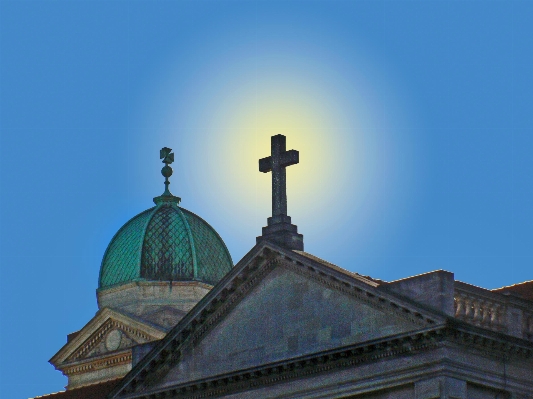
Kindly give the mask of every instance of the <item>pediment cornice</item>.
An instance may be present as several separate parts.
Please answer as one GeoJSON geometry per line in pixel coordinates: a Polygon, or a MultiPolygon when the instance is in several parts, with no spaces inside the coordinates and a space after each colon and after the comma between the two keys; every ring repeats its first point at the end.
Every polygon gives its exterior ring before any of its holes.
{"type": "Polygon", "coordinates": [[[72,364],[62,364],[62,371],[66,376],[70,377],[74,375],[87,373],[93,371],[132,363],[132,349],[128,347],[128,349],[116,352],[112,354],[108,354],[75,362],[72,364]]]}
{"type": "Polygon", "coordinates": [[[89,356],[97,356],[101,354],[102,350],[99,351],[95,350],[99,345],[102,346],[105,338],[111,331],[115,330],[119,332],[122,345],[118,344],[116,349],[108,351],[123,350],[125,346],[132,346],[135,344],[161,339],[166,335],[164,331],[130,316],[109,308],[104,308],[97,313],[77,334],[77,335],[63,346],[54,356],[50,361],[56,368],[62,368],[62,365],[80,361],[89,356]]]}
{"type": "Polygon", "coordinates": [[[393,313],[418,325],[420,330],[446,324],[446,316],[426,309],[404,300],[387,291],[379,290],[376,282],[343,270],[294,251],[287,250],[270,243],[263,243],[257,245],[235,266],[233,270],[220,281],[176,326],[122,381],[113,393],[115,398],[120,393],[132,392],[141,384],[150,384],[165,375],[171,367],[179,361],[185,348],[198,342],[252,289],[275,267],[287,268],[296,273],[302,275],[330,288],[351,296],[371,306],[393,313]]]}
{"type": "Polygon", "coordinates": [[[131,392],[119,397],[124,398],[148,399],[162,395],[191,399],[214,397],[255,389],[259,387],[349,368],[361,364],[393,357],[407,355],[438,348],[444,345],[453,344],[464,346],[490,357],[513,356],[531,361],[533,357],[533,343],[520,339],[481,329],[449,319],[446,324],[416,331],[378,339],[361,343],[263,365],[169,387],[145,391],[141,393],[131,392]]]}

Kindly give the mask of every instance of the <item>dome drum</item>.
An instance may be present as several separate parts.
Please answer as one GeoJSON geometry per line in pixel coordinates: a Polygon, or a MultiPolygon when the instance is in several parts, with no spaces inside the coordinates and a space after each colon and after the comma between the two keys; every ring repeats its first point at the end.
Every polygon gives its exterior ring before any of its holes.
{"type": "Polygon", "coordinates": [[[198,281],[150,281],[138,280],[102,290],[97,291],[98,305],[100,309],[108,307],[142,319],[165,328],[169,328],[173,326],[209,292],[212,286],[198,281]]]}

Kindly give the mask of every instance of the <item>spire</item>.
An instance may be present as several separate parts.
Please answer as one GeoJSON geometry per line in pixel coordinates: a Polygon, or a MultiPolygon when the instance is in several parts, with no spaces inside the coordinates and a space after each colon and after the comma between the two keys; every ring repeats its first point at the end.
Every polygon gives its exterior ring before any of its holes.
{"type": "Polygon", "coordinates": [[[286,167],[299,163],[299,152],[295,150],[286,151],[286,137],[282,135],[271,136],[271,156],[259,160],[259,171],[265,173],[272,172],[272,217],[267,218],[268,226],[262,228],[262,236],[257,237],[257,242],[265,240],[273,242],[288,249],[295,250],[303,250],[303,235],[297,233],[297,226],[290,223],[291,219],[287,214],[286,175],[286,167]]]}
{"type": "Polygon", "coordinates": [[[160,158],[165,165],[162,169],[161,173],[165,178],[165,189],[164,193],[160,196],[154,198],[154,203],[158,204],[165,202],[173,202],[177,204],[181,201],[181,198],[175,196],[170,192],[168,187],[170,184],[169,178],[173,173],[173,169],[169,165],[174,162],[174,153],[172,153],[172,148],[165,147],[160,150],[160,158]]]}

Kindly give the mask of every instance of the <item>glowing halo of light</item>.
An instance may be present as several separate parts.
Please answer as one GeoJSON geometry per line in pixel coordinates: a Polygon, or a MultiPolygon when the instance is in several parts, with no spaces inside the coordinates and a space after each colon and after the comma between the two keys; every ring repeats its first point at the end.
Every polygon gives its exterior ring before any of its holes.
{"type": "Polygon", "coordinates": [[[328,63],[328,57],[307,55],[281,54],[277,51],[277,58],[284,60],[283,65],[263,63],[261,67],[257,66],[257,54],[233,54],[233,62],[214,68],[206,66],[187,77],[177,76],[172,67],[162,77],[152,98],[153,108],[144,121],[145,130],[152,130],[159,146],[168,145],[174,148],[184,167],[186,189],[190,190],[189,197],[205,208],[212,208],[212,214],[201,216],[234,223],[233,231],[238,235],[253,230],[257,236],[271,211],[271,175],[258,172],[258,159],[270,155],[270,135],[281,134],[287,135],[287,148],[300,151],[300,164],[287,168],[288,212],[308,241],[314,236],[324,236],[324,232],[348,226],[353,240],[362,248],[371,240],[376,229],[394,230],[400,208],[405,207],[413,177],[413,150],[407,134],[409,123],[394,87],[382,73],[367,71],[379,69],[360,63],[359,73],[347,65],[328,63]],[[399,169],[408,176],[400,176],[399,169]]]}

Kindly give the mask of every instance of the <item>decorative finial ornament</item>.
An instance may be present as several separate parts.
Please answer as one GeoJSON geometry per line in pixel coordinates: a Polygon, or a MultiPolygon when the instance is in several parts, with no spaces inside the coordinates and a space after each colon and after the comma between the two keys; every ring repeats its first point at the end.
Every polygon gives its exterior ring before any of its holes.
{"type": "Polygon", "coordinates": [[[165,179],[165,191],[161,196],[154,198],[154,202],[157,204],[164,202],[174,202],[178,204],[181,200],[179,197],[175,197],[169,190],[169,178],[173,173],[173,169],[169,165],[174,162],[174,153],[172,153],[172,148],[165,147],[160,150],[160,158],[165,165],[162,169],[161,173],[165,179]]]}
{"type": "Polygon", "coordinates": [[[299,152],[295,150],[286,151],[286,137],[282,135],[271,136],[271,156],[259,160],[259,171],[265,173],[272,172],[272,217],[267,218],[268,226],[262,229],[262,236],[257,237],[257,242],[265,240],[274,242],[288,249],[297,250],[303,250],[303,235],[297,233],[297,226],[290,223],[291,219],[287,214],[286,175],[286,167],[299,163],[299,152]]]}
{"type": "Polygon", "coordinates": [[[172,168],[169,165],[174,162],[174,153],[172,153],[172,149],[168,148],[169,147],[165,147],[160,150],[160,159],[163,159],[164,166],[161,171],[162,174],[165,178],[165,190],[163,195],[172,195],[169,190],[168,187],[170,183],[168,179],[172,174],[173,172],[172,168]]]}

